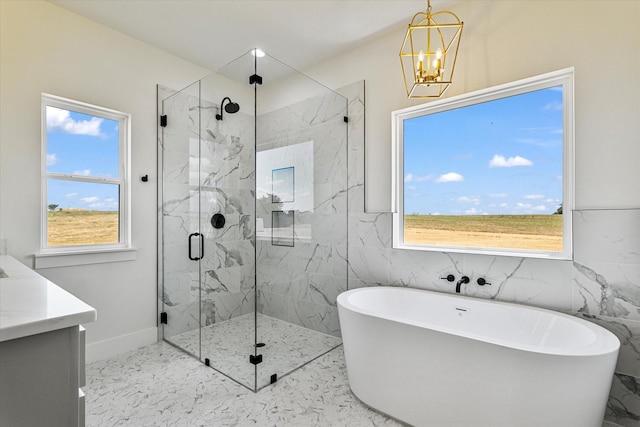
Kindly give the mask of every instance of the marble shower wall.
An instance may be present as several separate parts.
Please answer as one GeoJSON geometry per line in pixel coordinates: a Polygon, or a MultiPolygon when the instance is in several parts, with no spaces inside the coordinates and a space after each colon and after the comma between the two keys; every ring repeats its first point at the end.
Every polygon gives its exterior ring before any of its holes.
{"type": "Polygon", "coordinates": [[[168,125],[164,128],[163,167],[163,187],[164,197],[162,206],[164,291],[163,300],[169,320],[164,333],[167,338],[174,335],[251,312],[254,308],[254,218],[254,144],[253,117],[240,113],[225,115],[223,122],[216,120],[214,115],[219,112],[219,106],[203,99],[199,105],[197,93],[192,90],[174,95],[164,101],[164,112],[168,117],[168,125]],[[188,258],[188,235],[199,231],[204,237],[204,257],[200,264],[188,258]],[[214,229],[209,220],[214,213],[222,213],[227,221],[222,229],[214,229]]]}
{"type": "Polygon", "coordinates": [[[637,426],[640,422],[640,209],[586,209],[573,211],[574,260],[567,261],[392,249],[392,213],[364,213],[364,81],[345,88],[342,92],[349,98],[350,123],[349,146],[349,238],[348,254],[349,266],[348,278],[349,288],[384,285],[413,287],[448,293],[455,293],[455,285],[439,278],[451,273],[457,277],[468,275],[473,282],[463,286],[462,293],[469,296],[530,305],[566,312],[599,324],[617,335],[621,342],[621,348],[606,415],[607,420],[623,426],[637,426]],[[492,285],[481,287],[474,284],[477,277],[484,277],[492,285]]]}
{"type": "Polygon", "coordinates": [[[258,145],[257,170],[264,171],[257,179],[259,192],[256,215],[259,223],[256,243],[257,285],[259,293],[258,309],[260,313],[331,335],[340,336],[336,304],[337,295],[346,289],[347,267],[346,257],[347,245],[347,149],[346,99],[335,93],[327,93],[259,116],[257,122],[258,145]],[[272,203],[272,169],[296,166],[295,202],[272,203]],[[293,247],[274,244],[271,237],[272,211],[294,211],[294,229],[279,230],[293,236],[293,247]],[[312,146],[306,158],[294,160],[291,156],[296,155],[312,146]],[[305,169],[306,175],[297,175],[300,168],[305,169]]]}

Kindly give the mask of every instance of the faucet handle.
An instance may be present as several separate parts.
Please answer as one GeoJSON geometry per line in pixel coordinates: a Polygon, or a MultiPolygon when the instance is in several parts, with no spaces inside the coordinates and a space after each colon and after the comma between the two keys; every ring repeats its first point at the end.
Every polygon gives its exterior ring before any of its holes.
{"type": "Polygon", "coordinates": [[[483,277],[477,279],[477,283],[479,286],[490,285],[492,284],[490,283],[488,283],[483,277]]]}
{"type": "Polygon", "coordinates": [[[455,276],[452,274],[448,274],[447,276],[443,277],[440,278],[449,282],[451,282],[455,281],[455,276]]]}

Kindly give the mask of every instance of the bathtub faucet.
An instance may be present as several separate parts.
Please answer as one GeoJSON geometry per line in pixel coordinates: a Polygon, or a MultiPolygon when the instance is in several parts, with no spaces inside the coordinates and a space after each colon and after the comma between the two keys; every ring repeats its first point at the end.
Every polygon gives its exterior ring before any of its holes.
{"type": "Polygon", "coordinates": [[[456,293],[460,293],[460,289],[462,284],[466,284],[470,282],[470,280],[468,276],[463,276],[457,281],[456,286],[456,293]]]}

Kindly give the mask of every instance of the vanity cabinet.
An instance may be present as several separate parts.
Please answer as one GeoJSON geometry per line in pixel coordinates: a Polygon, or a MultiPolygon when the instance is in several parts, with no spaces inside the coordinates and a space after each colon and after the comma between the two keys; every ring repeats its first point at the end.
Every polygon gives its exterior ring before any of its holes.
{"type": "Polygon", "coordinates": [[[95,320],[97,314],[94,309],[46,279],[9,257],[0,256],[0,266],[7,277],[0,279],[0,427],[57,427],[84,426],[84,394],[80,388],[84,386],[85,352],[84,328],[79,324],[95,320]]]}

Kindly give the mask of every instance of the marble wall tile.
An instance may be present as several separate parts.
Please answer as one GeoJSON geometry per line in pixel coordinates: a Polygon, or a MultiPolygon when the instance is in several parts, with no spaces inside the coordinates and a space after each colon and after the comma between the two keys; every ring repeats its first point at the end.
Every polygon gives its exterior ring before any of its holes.
{"type": "Polygon", "coordinates": [[[349,214],[349,245],[356,247],[371,247],[390,248],[392,243],[392,214],[388,213],[375,213],[369,214],[365,213],[353,214],[349,214]]]}
{"type": "Polygon", "coordinates": [[[311,231],[311,242],[323,245],[343,245],[347,240],[347,225],[344,211],[341,213],[337,213],[325,215],[315,215],[313,222],[313,224],[309,224],[311,231]]]}
{"type": "Polygon", "coordinates": [[[626,427],[637,427],[640,422],[640,378],[621,374],[615,374],[605,415],[605,419],[626,427]]]}
{"type": "Polygon", "coordinates": [[[565,311],[570,310],[572,303],[572,285],[570,280],[572,265],[571,261],[497,256],[468,256],[464,258],[464,273],[471,278],[471,283],[465,286],[465,295],[475,296],[508,302],[520,303],[540,307],[565,311]],[[492,285],[477,286],[477,280],[480,276],[492,285]]]}
{"type": "Polygon", "coordinates": [[[308,296],[307,300],[319,304],[323,304],[335,307],[337,306],[337,296],[342,292],[347,291],[347,284],[345,279],[331,275],[327,275],[311,273],[309,275],[308,296]]]}
{"type": "Polygon", "coordinates": [[[573,266],[574,296],[573,309],[577,312],[635,320],[640,320],[640,265],[618,264],[595,262],[591,262],[587,266],[574,261],[573,266]]]}
{"type": "Polygon", "coordinates": [[[593,261],[620,264],[629,264],[640,265],[640,209],[603,209],[599,210],[581,210],[573,212],[573,220],[574,258],[576,262],[583,264],[593,261]]]}
{"type": "Polygon", "coordinates": [[[303,270],[285,269],[271,266],[265,263],[257,264],[257,276],[256,280],[258,288],[262,291],[288,296],[292,298],[303,300],[309,298],[309,273],[303,270]]]}
{"type": "Polygon", "coordinates": [[[218,268],[207,270],[203,270],[200,286],[203,295],[218,294],[238,293],[249,290],[253,288],[253,281],[254,265],[252,263],[248,265],[234,266],[227,268],[218,268]]]}
{"type": "Polygon", "coordinates": [[[164,291],[161,296],[164,304],[168,306],[174,306],[182,304],[187,304],[194,301],[191,290],[192,281],[192,277],[190,272],[179,271],[181,272],[167,273],[166,272],[163,278],[164,291]]]}
{"type": "Polygon", "coordinates": [[[338,317],[337,308],[323,303],[319,304],[310,301],[300,300],[285,296],[262,291],[259,293],[258,308],[259,312],[268,316],[277,318],[281,320],[334,336],[340,336],[340,329],[338,317]]]}
{"type": "Polygon", "coordinates": [[[585,314],[578,314],[579,317],[597,324],[614,333],[620,341],[620,347],[617,365],[615,371],[618,373],[636,377],[640,377],[640,322],[636,321],[585,314]]]}
{"type": "MultiPolygon", "coordinates": [[[[344,121],[346,102],[342,97],[334,93],[327,93],[263,115],[258,118],[258,160],[273,161],[266,152],[284,147],[313,142],[311,161],[307,169],[313,169],[312,182],[307,183],[296,180],[296,191],[313,191],[313,207],[308,210],[295,209],[295,224],[294,247],[273,246],[268,235],[261,236],[256,243],[257,263],[257,281],[262,297],[259,306],[261,313],[269,315],[323,332],[336,328],[321,323],[330,319],[325,313],[327,309],[335,309],[335,298],[339,289],[345,289],[347,272],[346,263],[347,219],[347,136],[348,128],[344,121]]],[[[268,201],[257,205],[257,217],[262,218],[266,233],[271,226],[271,215],[274,205],[268,201]]]]}
{"type": "Polygon", "coordinates": [[[455,292],[455,282],[451,283],[440,278],[446,277],[449,274],[453,274],[457,279],[462,276],[461,257],[452,256],[443,252],[421,251],[415,251],[396,249],[391,249],[389,252],[389,283],[395,286],[403,286],[445,292],[455,292]]]}
{"type": "Polygon", "coordinates": [[[367,247],[349,247],[348,261],[349,265],[348,273],[350,278],[384,284],[389,283],[389,270],[390,264],[389,259],[390,255],[389,250],[383,248],[367,247]]]}
{"type": "Polygon", "coordinates": [[[253,312],[255,305],[255,294],[253,289],[234,293],[229,293],[209,295],[203,296],[201,303],[201,321],[200,325],[203,327],[227,320],[253,312]]]}

